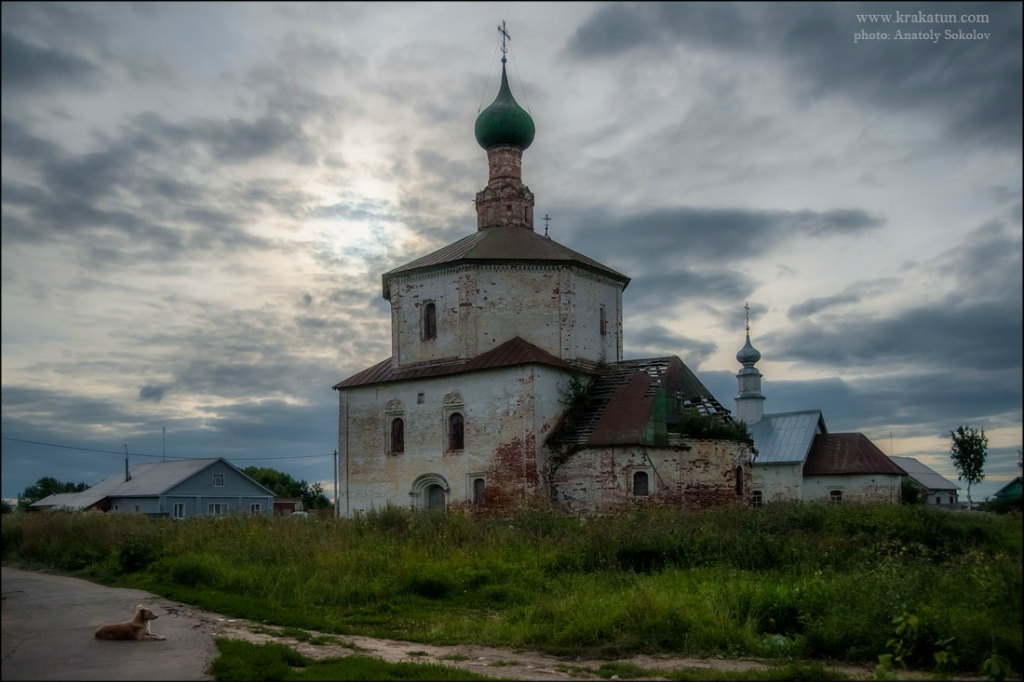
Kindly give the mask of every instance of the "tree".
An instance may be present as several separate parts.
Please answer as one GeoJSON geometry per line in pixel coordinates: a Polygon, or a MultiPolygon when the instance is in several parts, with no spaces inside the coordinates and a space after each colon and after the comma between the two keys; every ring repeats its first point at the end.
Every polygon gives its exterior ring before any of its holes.
{"type": "Polygon", "coordinates": [[[322,486],[318,483],[308,483],[304,480],[297,481],[290,475],[272,468],[264,467],[249,466],[241,470],[247,475],[273,492],[276,497],[286,497],[301,498],[304,510],[326,509],[331,507],[330,500],[324,495],[322,486]]]}
{"type": "Polygon", "coordinates": [[[83,482],[78,483],[62,482],[52,477],[42,477],[35,484],[25,489],[19,497],[18,508],[24,511],[33,503],[53,494],[82,492],[90,487],[83,482]]]}
{"type": "Polygon", "coordinates": [[[970,427],[960,426],[956,430],[950,431],[951,439],[950,457],[958,473],[958,480],[967,482],[968,509],[972,507],[971,492],[971,485],[984,479],[983,469],[987,456],[988,441],[983,429],[979,431],[970,427]]]}
{"type": "Polygon", "coordinates": [[[13,509],[12,505],[5,500],[1,500],[0,503],[0,513],[5,514],[12,513],[13,509]]]}

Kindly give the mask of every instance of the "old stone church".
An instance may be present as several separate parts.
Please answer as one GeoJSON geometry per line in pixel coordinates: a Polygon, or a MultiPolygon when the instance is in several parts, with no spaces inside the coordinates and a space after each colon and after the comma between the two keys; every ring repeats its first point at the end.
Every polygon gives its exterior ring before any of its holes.
{"type": "Polygon", "coordinates": [[[571,511],[587,512],[652,505],[692,508],[751,503],[752,444],[733,440],[695,439],[682,431],[682,416],[697,413],[728,423],[732,417],[677,356],[623,361],[622,295],[629,277],[534,231],[534,195],[522,181],[522,156],[535,137],[534,121],[511,95],[503,57],[501,87],[495,101],[477,117],[476,140],[488,155],[489,182],[476,198],[477,232],[383,275],[383,296],[391,305],[392,356],[334,385],[339,394],[339,511],[345,515],[391,505],[421,509],[475,508],[508,512],[539,496],[571,511]]]}

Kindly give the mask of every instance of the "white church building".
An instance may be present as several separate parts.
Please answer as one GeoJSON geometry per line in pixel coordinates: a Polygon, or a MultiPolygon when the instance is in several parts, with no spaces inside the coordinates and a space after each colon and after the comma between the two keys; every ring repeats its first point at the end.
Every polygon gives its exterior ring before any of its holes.
{"type": "Polygon", "coordinates": [[[783,413],[763,414],[765,398],[761,391],[761,374],[755,366],[762,356],[751,344],[748,320],[746,342],[736,357],[742,368],[737,375],[739,391],[735,401],[735,418],[746,423],[757,451],[752,484],[752,502],[755,507],[771,501],[790,500],[816,500],[899,503],[901,497],[901,483],[906,471],[861,433],[829,433],[822,412],[817,409],[783,413]]]}
{"type": "Polygon", "coordinates": [[[477,117],[476,140],[487,153],[490,180],[476,198],[477,232],[382,275],[383,296],[391,306],[391,356],[333,386],[339,392],[339,514],[348,515],[389,505],[426,510],[464,508],[510,511],[540,497],[570,511],[590,512],[654,504],[690,508],[752,503],[753,450],[749,442],[691,438],[679,427],[684,408],[726,423],[733,418],[677,356],[623,361],[622,292],[631,280],[625,275],[534,231],[534,195],[522,181],[522,154],[534,140],[534,122],[511,95],[503,59],[501,88],[494,102],[477,117]]]}

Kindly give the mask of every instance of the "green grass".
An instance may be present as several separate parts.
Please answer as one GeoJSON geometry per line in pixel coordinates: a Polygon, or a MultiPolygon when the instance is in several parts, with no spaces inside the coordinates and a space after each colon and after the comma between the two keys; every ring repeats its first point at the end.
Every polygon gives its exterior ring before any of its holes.
{"type": "Polygon", "coordinates": [[[412,663],[390,663],[364,656],[353,656],[320,660],[312,660],[281,644],[269,643],[259,645],[238,640],[218,639],[216,643],[221,655],[211,665],[211,672],[218,681],[338,680],[492,680],[493,678],[443,665],[412,663]]]}
{"type": "Polygon", "coordinates": [[[271,625],[302,641],[314,641],[310,631],[336,635],[367,635],[438,645],[472,644],[616,659],[636,653],[875,663],[880,654],[893,653],[894,619],[907,612],[917,617],[917,632],[900,645],[908,666],[934,671],[936,653],[949,649],[960,672],[979,672],[985,661],[1000,655],[1018,675],[1022,666],[1022,523],[1020,514],[951,513],[919,506],[786,504],[753,509],[686,513],[654,510],[595,518],[580,518],[536,508],[508,518],[413,513],[390,508],[354,519],[313,523],[249,516],[175,522],[126,514],[6,514],[1,520],[3,560],[61,570],[109,584],[143,589],[215,612],[271,625]]]}

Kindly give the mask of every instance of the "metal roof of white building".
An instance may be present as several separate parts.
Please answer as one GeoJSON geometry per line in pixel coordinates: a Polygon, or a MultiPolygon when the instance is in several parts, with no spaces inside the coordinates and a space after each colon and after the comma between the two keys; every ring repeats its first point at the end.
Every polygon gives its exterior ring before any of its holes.
{"type": "Polygon", "coordinates": [[[767,414],[748,427],[758,453],[755,463],[760,464],[804,463],[816,433],[827,433],[820,409],[795,412],[767,414]]]}
{"type": "Polygon", "coordinates": [[[909,476],[923,487],[929,490],[957,490],[961,488],[914,458],[894,456],[890,458],[906,472],[909,476]]]}

